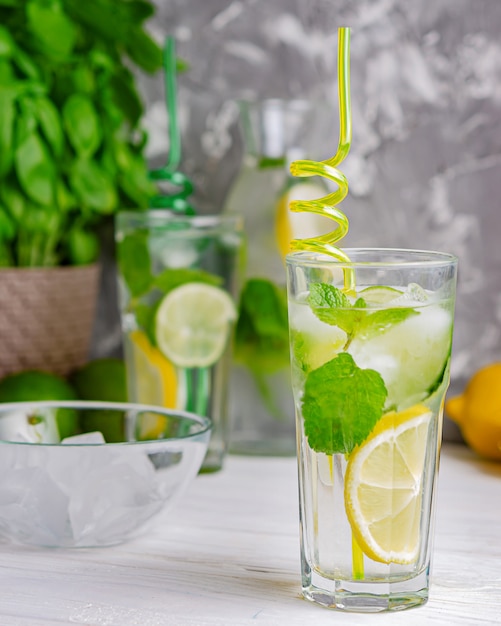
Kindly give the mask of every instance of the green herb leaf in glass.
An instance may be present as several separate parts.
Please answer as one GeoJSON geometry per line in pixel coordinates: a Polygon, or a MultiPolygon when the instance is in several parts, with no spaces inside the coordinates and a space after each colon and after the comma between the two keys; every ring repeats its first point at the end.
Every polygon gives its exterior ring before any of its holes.
{"type": "Polygon", "coordinates": [[[375,370],[359,368],[350,354],[343,352],[317,369],[309,373],[306,380],[302,402],[302,411],[304,418],[304,429],[310,446],[313,450],[330,455],[337,453],[347,454],[364,441],[382,415],[387,393],[383,379],[375,370]]]}
{"type": "Polygon", "coordinates": [[[155,277],[152,285],[160,290],[165,294],[182,285],[191,282],[196,282],[208,284],[215,286],[221,286],[223,281],[221,277],[210,273],[200,269],[181,268],[177,269],[166,269],[155,277]]]}
{"type": "Polygon", "coordinates": [[[310,294],[308,298],[308,302],[315,315],[323,322],[328,324],[337,326],[346,332],[350,336],[354,335],[361,321],[366,316],[365,307],[365,302],[361,298],[357,300],[356,306],[352,306],[351,302],[341,290],[331,285],[323,283],[315,283],[310,286],[310,294]]]}
{"type": "Polygon", "coordinates": [[[420,314],[414,308],[401,308],[385,309],[374,311],[362,319],[359,326],[357,336],[363,339],[367,339],[383,333],[398,324],[411,317],[420,314]]]}
{"type": "Polygon", "coordinates": [[[120,272],[123,277],[132,297],[138,297],[142,295],[150,289],[153,279],[151,267],[151,260],[148,247],[148,233],[144,231],[137,231],[124,237],[118,244],[117,249],[117,255],[120,272]]]}
{"type": "Polygon", "coordinates": [[[254,278],[247,281],[243,288],[240,300],[239,315],[236,328],[235,345],[235,359],[255,372],[264,373],[273,373],[288,365],[290,357],[287,306],[285,290],[279,287],[269,280],[254,278]]]}

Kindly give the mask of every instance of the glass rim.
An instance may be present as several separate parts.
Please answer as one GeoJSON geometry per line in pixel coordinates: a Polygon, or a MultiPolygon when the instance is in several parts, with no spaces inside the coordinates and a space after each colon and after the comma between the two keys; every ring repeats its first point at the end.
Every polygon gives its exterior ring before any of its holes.
{"type": "Polygon", "coordinates": [[[323,265],[353,268],[363,268],[376,267],[380,268],[419,267],[439,267],[456,265],[459,259],[454,254],[438,251],[421,249],[399,248],[369,247],[355,247],[353,248],[340,248],[340,251],[348,256],[362,253],[373,254],[401,255],[401,259],[381,260],[372,259],[364,260],[346,260],[315,251],[294,251],[286,254],[286,264],[293,266],[319,266],[323,265]]]}
{"type": "Polygon", "coordinates": [[[193,225],[199,228],[216,228],[229,224],[233,224],[237,227],[242,227],[243,221],[241,216],[236,214],[207,214],[185,215],[174,212],[168,209],[159,209],[151,208],[144,210],[121,210],[116,213],[115,218],[117,225],[123,225],[138,224],[146,226],[154,226],[168,224],[185,224],[191,227],[193,225]]]}
{"type": "Polygon", "coordinates": [[[4,403],[0,403],[0,424],[2,419],[2,415],[7,411],[21,410],[58,408],[81,409],[99,409],[121,411],[132,411],[140,413],[152,412],[161,414],[165,416],[188,420],[199,425],[201,429],[195,433],[158,439],[134,441],[95,443],[60,443],[16,441],[0,438],[0,444],[57,447],[61,446],[68,447],[130,446],[137,446],[170,442],[190,440],[211,431],[212,427],[212,420],[208,417],[194,413],[177,409],[133,402],[119,402],[76,400],[63,400],[57,401],[45,400],[43,401],[25,401],[4,403]]]}

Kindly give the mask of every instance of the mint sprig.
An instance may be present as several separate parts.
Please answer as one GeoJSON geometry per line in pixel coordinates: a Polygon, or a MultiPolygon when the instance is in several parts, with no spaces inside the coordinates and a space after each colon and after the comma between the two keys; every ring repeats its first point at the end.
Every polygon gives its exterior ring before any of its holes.
{"type": "Polygon", "coordinates": [[[350,453],[355,447],[364,441],[382,415],[387,393],[383,379],[377,371],[358,367],[350,354],[343,352],[309,374],[306,380],[302,405],[305,432],[310,447],[316,451],[330,455],[336,453],[350,453]]]}
{"type": "Polygon", "coordinates": [[[385,403],[388,394],[383,378],[376,370],[359,368],[347,350],[355,337],[364,340],[383,333],[419,312],[409,307],[398,307],[374,309],[361,296],[353,302],[339,289],[326,283],[315,283],[310,285],[309,304],[313,312],[322,322],[340,327],[348,336],[342,352],[318,368],[309,372],[306,378],[302,406],[304,428],[310,447],[316,451],[328,454],[341,453],[348,454],[366,439],[378,420],[382,417],[385,403]]]}
{"type": "Polygon", "coordinates": [[[404,307],[398,307],[372,310],[363,298],[359,297],[353,304],[341,290],[331,285],[323,283],[315,283],[310,286],[310,294],[308,298],[308,302],[313,312],[322,322],[332,325],[336,325],[347,333],[348,337],[345,351],[356,335],[366,339],[382,333],[397,324],[414,315],[419,314],[415,309],[404,307]]]}

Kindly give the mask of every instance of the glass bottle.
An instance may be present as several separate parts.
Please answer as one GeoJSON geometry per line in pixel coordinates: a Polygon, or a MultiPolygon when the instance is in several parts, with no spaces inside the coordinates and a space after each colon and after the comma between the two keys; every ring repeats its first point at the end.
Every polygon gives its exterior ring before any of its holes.
{"type": "Polygon", "coordinates": [[[312,236],[333,230],[332,222],[320,216],[293,213],[289,211],[289,200],[320,198],[327,193],[323,180],[293,178],[289,172],[290,161],[318,153],[313,144],[320,145],[321,107],[308,101],[271,99],[258,102],[240,102],[240,120],[244,143],[244,155],[241,168],[226,198],[224,212],[241,214],[244,219],[245,234],[242,287],[234,349],[234,361],[230,378],[229,411],[232,421],[230,452],[244,454],[285,456],[295,454],[295,420],[290,378],[289,347],[284,259],[292,239],[312,236]]]}

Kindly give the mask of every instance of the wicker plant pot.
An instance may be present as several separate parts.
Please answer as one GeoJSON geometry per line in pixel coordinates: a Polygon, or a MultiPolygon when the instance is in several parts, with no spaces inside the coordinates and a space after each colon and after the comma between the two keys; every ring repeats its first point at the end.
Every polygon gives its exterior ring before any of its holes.
{"type": "Polygon", "coordinates": [[[39,369],[63,375],[84,364],[88,359],[97,301],[99,282],[99,265],[93,264],[87,266],[44,268],[10,268],[0,270],[0,376],[28,369],[39,369]]]}

